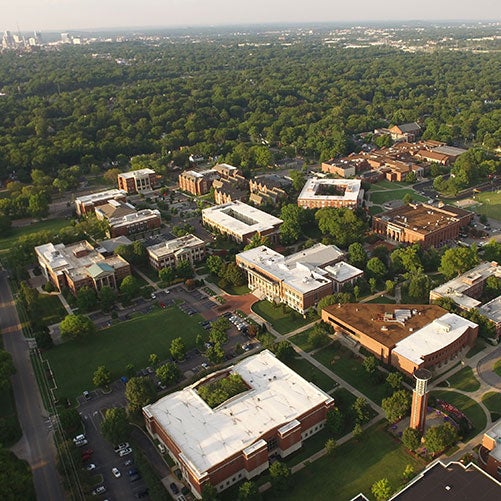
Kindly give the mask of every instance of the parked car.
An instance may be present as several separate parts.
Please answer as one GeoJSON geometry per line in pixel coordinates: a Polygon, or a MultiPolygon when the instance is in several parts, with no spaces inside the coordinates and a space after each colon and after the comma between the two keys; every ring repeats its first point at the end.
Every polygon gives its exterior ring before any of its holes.
{"type": "Polygon", "coordinates": [[[116,446],[115,446],[114,450],[117,454],[118,453],[123,449],[125,449],[129,447],[129,443],[127,442],[120,444],[116,446]]]}
{"type": "Polygon", "coordinates": [[[179,493],[179,489],[175,483],[173,481],[170,485],[170,488],[174,494],[178,494],[179,493]]]}
{"type": "Polygon", "coordinates": [[[123,457],[131,453],[132,453],[132,448],[128,448],[120,450],[119,455],[121,457],[123,457]]]}
{"type": "Polygon", "coordinates": [[[121,476],[121,474],[119,470],[117,469],[119,468],[113,467],[112,470],[113,475],[117,478],[120,478],[121,476]]]}
{"type": "Polygon", "coordinates": [[[96,465],[92,463],[88,464],[90,465],[87,465],[86,469],[87,471],[91,471],[95,469],[96,467],[96,465]]]}
{"type": "Polygon", "coordinates": [[[138,472],[137,468],[132,468],[128,470],[128,475],[131,476],[137,474],[138,474],[138,472]]]}
{"type": "Polygon", "coordinates": [[[124,466],[129,466],[133,464],[134,462],[134,460],[133,459],[129,459],[124,462],[124,466]]]}
{"type": "Polygon", "coordinates": [[[136,473],[138,474],[133,475],[129,477],[129,481],[132,483],[137,481],[141,479],[142,478],[140,474],[136,473]]]}
{"type": "Polygon", "coordinates": [[[106,490],[105,486],[100,486],[98,487],[92,491],[92,495],[98,495],[102,494],[106,492],[106,490]]]}

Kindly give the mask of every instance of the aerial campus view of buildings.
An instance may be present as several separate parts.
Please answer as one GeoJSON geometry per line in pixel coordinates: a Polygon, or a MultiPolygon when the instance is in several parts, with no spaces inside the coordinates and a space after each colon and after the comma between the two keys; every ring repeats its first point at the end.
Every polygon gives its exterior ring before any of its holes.
{"type": "MultiPolygon", "coordinates": [[[[220,368],[178,391],[166,395],[143,409],[146,430],[164,449],[180,472],[180,477],[194,497],[201,498],[208,483],[221,493],[234,485],[261,475],[276,459],[286,458],[300,449],[307,439],[326,427],[329,411],[337,406],[334,398],[295,372],[267,349],[227,367],[220,368]],[[199,395],[198,388],[224,379],[237,374],[245,384],[242,391],[213,408],[199,395]]],[[[279,242],[281,219],[258,208],[261,200],[276,201],[284,197],[283,188],[290,187],[290,179],[275,174],[263,175],[249,181],[246,191],[238,168],[225,164],[210,169],[185,171],[179,175],[179,187],[183,192],[202,197],[221,188],[220,180],[227,182],[225,202],[201,209],[201,222],[209,231],[242,245],[251,242],[256,236],[265,243],[237,253],[234,261],[246,274],[248,287],[257,298],[284,305],[302,315],[312,310],[322,298],[353,288],[365,272],[349,263],[347,253],[334,245],[318,244],[285,256],[274,248],[279,242]]],[[[501,277],[498,263],[486,262],[429,292],[431,304],[374,304],[348,303],[325,306],[320,319],[331,328],[333,338],[341,340],[351,348],[364,349],[386,367],[392,367],[407,377],[416,378],[408,425],[424,433],[428,411],[428,382],[450,368],[474,346],[478,335],[478,324],[432,303],[435,299],[447,297],[466,310],[477,308],[500,330],[499,296],[482,306],[479,300],[488,277],[501,277]]],[[[118,174],[117,188],[75,198],[76,213],[83,218],[91,214],[108,221],[110,242],[104,241],[95,247],[86,241],[71,245],[46,243],[35,250],[43,276],[59,290],[67,287],[75,296],[82,287],[90,287],[98,291],[105,285],[114,288],[133,271],[125,259],[111,251],[114,241],[123,242],[154,236],[156,242],[146,247],[150,266],[157,271],[186,260],[193,266],[205,260],[209,250],[205,241],[193,234],[167,239],[160,234],[160,212],[150,209],[137,210],[126,198],[132,194],[152,194],[160,183],[153,170],[145,169],[118,174]]],[[[412,203],[394,208],[372,218],[372,231],[394,245],[419,243],[423,248],[438,247],[453,242],[472,221],[474,214],[464,209],[435,203],[421,204],[412,203]]],[[[307,178],[297,200],[298,206],[309,208],[357,208],[365,202],[360,179],[328,178],[323,172],[307,178]]],[[[472,463],[466,467],[435,463],[400,493],[403,499],[441,468],[460,478],[468,474],[485,483],[485,472],[472,463]]],[[[497,425],[485,434],[479,463],[490,475],[488,484],[498,478],[497,425]]]]}
{"type": "MultiPolygon", "coordinates": [[[[72,206],[74,226],[87,222],[105,229],[98,239],[85,230],[78,240],[63,244],[58,235],[31,246],[34,261],[27,280],[19,280],[18,302],[27,289],[60,302],[68,317],[84,317],[103,338],[114,329],[130,329],[139,318],[158,323],[133,333],[145,342],[150,330],[161,331],[169,342],[194,337],[178,357],[171,346],[164,363],[153,352],[142,368],[131,365],[76,396],[79,425],[74,437],[62,432],[55,407],[47,421],[48,435],[63,433],[57,449],[72,458],[75,484],[82,498],[115,499],[170,497],[178,501],[201,499],[331,499],[370,500],[498,499],[501,494],[501,419],[498,410],[500,390],[501,266],[492,256],[501,223],[470,211],[468,205],[485,187],[471,188],[463,197],[443,199],[433,187],[433,171],[448,173],[466,149],[423,136],[423,121],[398,123],[386,121],[389,126],[356,136],[360,151],[310,164],[295,154],[254,172],[226,159],[191,153],[183,169],[177,166],[167,173],[143,166],[135,170],[127,161],[114,170],[113,182],[82,182],[79,192],[61,202],[72,206]],[[112,441],[102,425],[110,408],[121,409],[134,426],[126,438],[112,441]],[[354,246],[342,244],[320,226],[345,214],[344,225],[362,221],[354,246]],[[152,393],[132,410],[131,381],[151,385],[152,393]],[[452,274],[437,263],[430,273],[424,260],[443,263],[449,255],[455,260],[452,274]],[[414,301],[408,287],[416,277],[425,294],[414,301]],[[126,298],[124,283],[140,283],[132,297],[126,298]],[[336,476],[336,486],[353,483],[338,497],[330,481],[336,476]],[[106,310],[101,303],[109,290],[114,300],[106,310]],[[284,237],[292,228],[300,235],[291,243],[284,237]],[[83,298],[94,297],[93,309],[86,310],[83,298]],[[387,446],[389,453],[369,457],[387,446]],[[346,460],[349,474],[339,466],[346,460]],[[471,266],[457,264],[464,258],[471,266]]],[[[59,369],[54,357],[32,337],[28,341],[31,357],[41,359],[42,394],[57,402],[59,369]]],[[[44,44],[38,34],[26,39],[6,32],[2,39],[3,50],[36,50],[44,44]]],[[[54,352],[75,341],[65,337],[60,319],[46,328],[54,352]]],[[[50,48],[103,42],[65,33],[50,48]]],[[[119,343],[95,358],[114,360],[116,353],[134,349],[119,343]]],[[[493,174],[485,184],[492,190],[500,183],[493,174]]],[[[379,32],[387,44],[401,43],[379,32]]],[[[2,282],[7,273],[0,267],[2,282]]]]}

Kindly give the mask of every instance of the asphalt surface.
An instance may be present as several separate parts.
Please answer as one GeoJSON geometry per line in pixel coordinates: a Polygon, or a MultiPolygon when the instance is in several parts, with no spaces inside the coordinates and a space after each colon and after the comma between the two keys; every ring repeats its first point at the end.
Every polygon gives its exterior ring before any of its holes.
{"type": "Polygon", "coordinates": [[[33,479],[38,501],[61,501],[64,497],[59,475],[56,469],[56,452],[48,422],[48,415],[43,406],[36,379],[31,364],[28,345],[22,333],[16,308],[5,272],[0,272],[0,328],[2,332],[4,347],[12,356],[17,372],[12,378],[12,382],[18,416],[23,433],[21,440],[12,448],[18,457],[28,461],[32,469],[33,479]]]}
{"type": "Polygon", "coordinates": [[[485,357],[478,362],[477,367],[478,374],[482,380],[486,383],[501,392],[501,378],[495,373],[493,369],[496,362],[501,359],[501,346],[495,350],[485,357]]]}

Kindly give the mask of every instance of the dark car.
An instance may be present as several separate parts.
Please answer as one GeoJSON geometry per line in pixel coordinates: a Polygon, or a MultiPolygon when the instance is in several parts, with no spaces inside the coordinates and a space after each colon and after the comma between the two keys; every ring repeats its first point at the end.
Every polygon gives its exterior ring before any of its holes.
{"type": "Polygon", "coordinates": [[[170,488],[174,494],[178,494],[179,493],[179,489],[175,483],[173,481],[170,485],[170,488]]]}
{"type": "Polygon", "coordinates": [[[131,476],[137,474],[138,474],[138,472],[137,468],[132,468],[128,470],[128,475],[131,476]]]}
{"type": "Polygon", "coordinates": [[[135,475],[131,475],[129,478],[130,482],[135,482],[141,479],[141,475],[137,473],[135,475]]]}

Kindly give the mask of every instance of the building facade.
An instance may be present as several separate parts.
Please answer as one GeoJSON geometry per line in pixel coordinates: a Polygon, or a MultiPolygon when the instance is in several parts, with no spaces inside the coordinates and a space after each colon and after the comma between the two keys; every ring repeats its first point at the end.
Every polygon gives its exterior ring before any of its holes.
{"type": "Polygon", "coordinates": [[[297,200],[298,206],[311,209],[327,207],[339,207],[355,208],[362,204],[364,191],[361,188],[361,181],[357,179],[350,180],[344,179],[329,179],[310,178],[306,182],[297,200]]]}
{"type": "Polygon", "coordinates": [[[126,194],[123,190],[113,189],[78,197],[75,200],[75,207],[77,215],[81,217],[94,213],[96,207],[106,204],[110,201],[113,200],[117,202],[126,202],[126,194]]]}
{"type": "Polygon", "coordinates": [[[460,230],[471,222],[473,216],[472,212],[450,206],[437,207],[426,204],[409,204],[372,216],[372,231],[396,242],[409,244],[418,243],[425,248],[432,247],[439,247],[444,244],[458,238],[460,230]]]}
{"type": "Polygon", "coordinates": [[[158,186],[158,176],[152,169],[147,168],[118,174],[117,178],[118,184],[118,188],[124,191],[128,194],[134,194],[138,193],[149,192],[158,186]]]}
{"type": "Polygon", "coordinates": [[[219,177],[218,173],[211,169],[199,172],[191,170],[185,171],[179,174],[178,180],[180,189],[196,196],[208,194],[212,186],[213,181],[219,177]]]}
{"type": "Polygon", "coordinates": [[[142,408],[146,426],[150,434],[164,444],[169,454],[181,471],[183,478],[196,498],[200,500],[203,486],[210,483],[218,493],[244,479],[251,479],[265,471],[269,467],[271,458],[284,458],[302,447],[303,441],[321,430],[325,425],[327,413],[334,405],[332,397],[305,380],[280,361],[267,349],[257,354],[247,358],[232,367],[214,373],[184,389],[166,396],[155,403],[142,408]],[[233,397],[212,409],[198,395],[197,388],[212,381],[225,377],[230,374],[238,374],[249,389],[233,397]]]}
{"type": "Polygon", "coordinates": [[[276,204],[278,201],[286,199],[292,187],[292,179],[276,174],[264,174],[249,180],[250,197],[249,201],[255,205],[276,204]]]}
{"type": "Polygon", "coordinates": [[[498,480],[501,480],[501,419],[498,419],[496,423],[483,435],[481,448],[479,452],[479,457],[482,468],[493,477],[498,480]]]}
{"type": "Polygon", "coordinates": [[[206,255],[206,246],[204,241],[193,235],[189,234],[178,238],[147,247],[149,263],[154,269],[158,271],[166,267],[174,268],[180,261],[184,260],[188,261],[193,265],[197,262],[202,261],[206,255]]]}

